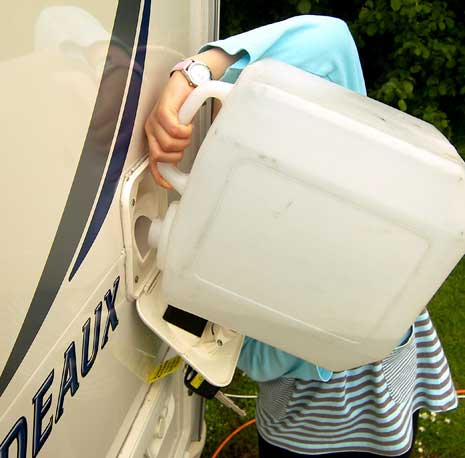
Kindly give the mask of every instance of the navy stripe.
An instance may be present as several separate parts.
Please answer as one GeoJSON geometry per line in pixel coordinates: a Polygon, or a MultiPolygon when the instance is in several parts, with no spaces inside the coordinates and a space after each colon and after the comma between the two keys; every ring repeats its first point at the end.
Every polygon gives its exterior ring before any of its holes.
{"type": "MultiPolygon", "coordinates": [[[[95,200],[110,150],[113,137],[123,100],[124,92],[129,74],[129,58],[126,72],[122,71],[118,73],[119,79],[114,80],[110,93],[106,78],[102,77],[87,134],[72,186],[50,251],[23,324],[0,377],[0,397],[4,392],[30,348],[46,317],[53,303],[70,266],[95,200]]],[[[108,75],[114,66],[112,59],[116,48],[121,49],[122,43],[124,48],[133,50],[140,8],[140,0],[120,0],[118,4],[109,47],[104,68],[104,75],[108,75]]]]}
{"type": "Polygon", "coordinates": [[[130,84],[123,114],[115,146],[94,213],[83,243],[69,277],[69,282],[73,278],[92,246],[105,220],[112,202],[123,168],[127,155],[133,130],[141,90],[143,73],[144,69],[150,17],[150,12],[151,0],[146,0],[144,7],[137,49],[130,84]]]}

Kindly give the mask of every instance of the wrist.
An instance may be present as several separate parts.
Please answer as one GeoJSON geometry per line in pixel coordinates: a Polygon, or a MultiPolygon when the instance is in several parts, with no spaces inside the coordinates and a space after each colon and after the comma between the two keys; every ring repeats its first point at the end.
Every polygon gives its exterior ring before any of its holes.
{"type": "Polygon", "coordinates": [[[171,70],[170,75],[171,76],[175,73],[181,73],[184,77],[190,86],[194,87],[194,88],[207,82],[208,81],[212,80],[212,74],[209,67],[203,62],[199,60],[189,58],[184,60],[177,63],[171,70]]]}
{"type": "Polygon", "coordinates": [[[183,74],[179,71],[175,71],[171,73],[170,77],[170,81],[176,82],[177,85],[184,88],[189,89],[190,91],[194,89],[194,87],[189,84],[189,83],[183,74]]]}
{"type": "Polygon", "coordinates": [[[177,94],[181,95],[182,99],[185,100],[195,88],[191,85],[189,83],[186,79],[184,75],[179,71],[175,71],[170,78],[168,85],[170,91],[177,94]]]}
{"type": "Polygon", "coordinates": [[[213,79],[216,80],[220,79],[224,74],[227,69],[239,59],[242,55],[242,53],[238,53],[234,55],[231,55],[219,48],[212,48],[194,56],[191,59],[197,60],[205,63],[209,67],[212,74],[213,79]]]}

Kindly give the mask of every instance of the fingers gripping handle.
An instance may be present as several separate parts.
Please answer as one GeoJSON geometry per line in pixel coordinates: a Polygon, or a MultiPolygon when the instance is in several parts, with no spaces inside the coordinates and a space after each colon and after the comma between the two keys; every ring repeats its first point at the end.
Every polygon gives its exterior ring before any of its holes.
{"type": "MultiPolygon", "coordinates": [[[[229,93],[233,85],[232,84],[218,81],[209,81],[195,88],[187,98],[179,111],[178,116],[180,123],[185,124],[189,124],[192,120],[195,114],[206,100],[211,97],[216,98],[223,102],[229,93]]],[[[189,175],[180,171],[175,166],[165,163],[157,163],[158,169],[161,175],[182,195],[185,189],[189,175]]]]}

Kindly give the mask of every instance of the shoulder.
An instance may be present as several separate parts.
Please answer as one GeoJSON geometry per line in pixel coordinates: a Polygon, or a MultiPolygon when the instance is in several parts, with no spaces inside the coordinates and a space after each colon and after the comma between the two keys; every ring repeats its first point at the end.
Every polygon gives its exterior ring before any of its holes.
{"type": "Polygon", "coordinates": [[[326,31],[337,34],[347,34],[349,31],[348,25],[341,19],[334,17],[318,15],[300,15],[285,20],[280,23],[288,28],[292,28],[313,29],[317,28],[326,31]]]}
{"type": "Polygon", "coordinates": [[[312,60],[316,57],[324,58],[326,61],[331,60],[336,56],[346,56],[350,59],[357,57],[355,44],[348,26],[342,19],[327,16],[307,15],[303,15],[288,19],[280,24],[285,31],[287,39],[287,46],[297,47],[301,53],[305,50],[304,56],[311,56],[312,60]]]}

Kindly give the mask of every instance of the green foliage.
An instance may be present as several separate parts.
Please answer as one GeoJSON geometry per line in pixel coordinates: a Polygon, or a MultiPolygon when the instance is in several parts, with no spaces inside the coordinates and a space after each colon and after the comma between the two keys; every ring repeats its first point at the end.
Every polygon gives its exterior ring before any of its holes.
{"type": "Polygon", "coordinates": [[[324,14],[342,18],[348,23],[359,49],[370,96],[432,123],[450,137],[458,132],[465,115],[465,8],[460,0],[348,0],[222,0],[222,36],[229,36],[255,27],[300,14],[324,14]]]}
{"type": "Polygon", "coordinates": [[[370,37],[385,40],[386,46],[378,51],[383,54],[384,62],[381,66],[378,60],[370,70],[375,79],[370,87],[370,95],[384,102],[388,103],[436,125],[436,126],[450,136],[454,118],[463,119],[465,113],[463,105],[456,107],[453,98],[457,96],[465,83],[465,33],[461,24],[464,18],[463,8],[455,11],[452,5],[442,1],[392,0],[389,1],[366,1],[353,25],[354,34],[358,37],[366,60],[369,55],[370,37]]]}

